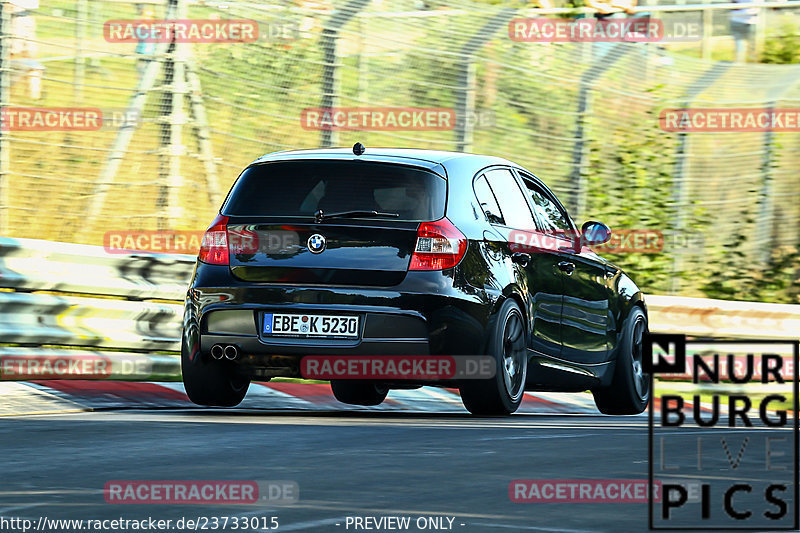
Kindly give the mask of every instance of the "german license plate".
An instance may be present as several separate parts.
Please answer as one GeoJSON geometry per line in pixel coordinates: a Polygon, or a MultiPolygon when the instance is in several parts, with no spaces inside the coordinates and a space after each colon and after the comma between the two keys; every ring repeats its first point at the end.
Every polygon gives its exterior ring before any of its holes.
{"type": "Polygon", "coordinates": [[[359,316],[295,314],[264,313],[262,333],[266,336],[285,336],[357,338],[359,334],[359,316]]]}

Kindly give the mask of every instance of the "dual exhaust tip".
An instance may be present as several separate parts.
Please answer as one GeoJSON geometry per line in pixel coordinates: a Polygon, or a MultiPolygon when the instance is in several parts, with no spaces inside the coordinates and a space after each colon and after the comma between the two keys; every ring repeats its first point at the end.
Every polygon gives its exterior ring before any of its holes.
{"type": "Polygon", "coordinates": [[[223,357],[229,360],[234,360],[238,358],[240,354],[238,347],[234,345],[230,345],[214,344],[211,349],[211,357],[216,360],[221,360],[223,357]]]}

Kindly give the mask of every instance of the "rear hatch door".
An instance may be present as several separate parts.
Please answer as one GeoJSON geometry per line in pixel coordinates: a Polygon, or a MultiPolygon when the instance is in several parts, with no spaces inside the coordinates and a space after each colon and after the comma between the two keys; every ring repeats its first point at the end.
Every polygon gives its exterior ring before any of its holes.
{"type": "Polygon", "coordinates": [[[447,181],[432,171],[415,166],[360,160],[299,160],[255,164],[245,170],[237,181],[222,209],[222,214],[229,216],[228,227],[231,270],[237,278],[250,282],[390,286],[400,283],[405,277],[416,242],[416,233],[420,222],[436,220],[444,216],[447,181]]]}

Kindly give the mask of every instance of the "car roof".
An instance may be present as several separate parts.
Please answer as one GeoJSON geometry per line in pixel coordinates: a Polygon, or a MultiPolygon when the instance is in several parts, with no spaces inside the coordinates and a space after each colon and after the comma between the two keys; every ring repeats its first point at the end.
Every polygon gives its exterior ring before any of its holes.
{"type": "Polygon", "coordinates": [[[474,168],[476,172],[482,168],[493,165],[502,165],[519,166],[509,161],[498,157],[459,152],[419,149],[395,148],[375,148],[367,147],[364,153],[359,156],[354,154],[352,148],[339,148],[296,150],[275,152],[263,155],[250,164],[255,164],[287,160],[360,160],[418,166],[435,172],[447,178],[446,170],[455,166],[474,168]],[[440,168],[446,169],[444,173],[440,168]]]}

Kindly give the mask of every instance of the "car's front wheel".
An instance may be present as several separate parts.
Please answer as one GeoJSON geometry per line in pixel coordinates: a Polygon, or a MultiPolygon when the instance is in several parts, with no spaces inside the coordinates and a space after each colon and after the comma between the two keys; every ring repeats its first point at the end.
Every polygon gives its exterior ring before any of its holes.
{"type": "Polygon", "coordinates": [[[597,407],[602,413],[612,415],[630,415],[642,413],[649,403],[651,393],[649,376],[643,372],[643,346],[644,336],[647,330],[647,319],[642,309],[638,306],[633,309],[623,325],[622,337],[619,344],[614,373],[610,386],[596,389],[592,391],[597,407]]]}
{"type": "Polygon", "coordinates": [[[496,367],[495,377],[487,379],[464,381],[459,388],[464,406],[472,413],[478,415],[507,415],[516,411],[522,402],[527,374],[527,347],[526,328],[522,312],[516,303],[509,299],[504,302],[497,314],[492,330],[488,347],[488,355],[495,357],[496,367]]]}
{"type": "Polygon", "coordinates": [[[183,341],[181,352],[181,364],[183,383],[189,399],[196,404],[206,406],[231,407],[238,405],[243,399],[249,387],[250,380],[236,374],[233,364],[229,361],[215,360],[208,358],[203,358],[199,352],[192,361],[189,357],[189,349],[183,341]]]}
{"type": "Polygon", "coordinates": [[[388,393],[388,387],[371,382],[367,382],[354,380],[331,380],[331,389],[336,399],[340,402],[353,405],[357,405],[372,406],[382,404],[388,393]]]}

